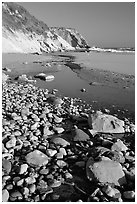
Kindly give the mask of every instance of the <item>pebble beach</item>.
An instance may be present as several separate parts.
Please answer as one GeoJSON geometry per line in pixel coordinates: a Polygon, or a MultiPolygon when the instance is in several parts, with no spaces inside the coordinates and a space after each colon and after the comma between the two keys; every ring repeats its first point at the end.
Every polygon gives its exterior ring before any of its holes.
{"type": "Polygon", "coordinates": [[[109,109],[99,110],[94,110],[90,104],[84,102],[79,98],[73,98],[66,96],[58,96],[58,90],[55,89],[51,91],[37,87],[34,83],[14,81],[10,81],[4,73],[3,77],[2,94],[2,123],[3,127],[2,132],[2,198],[3,202],[123,202],[135,201],[135,126],[133,120],[122,116],[118,119],[118,114],[112,115],[109,109]]]}

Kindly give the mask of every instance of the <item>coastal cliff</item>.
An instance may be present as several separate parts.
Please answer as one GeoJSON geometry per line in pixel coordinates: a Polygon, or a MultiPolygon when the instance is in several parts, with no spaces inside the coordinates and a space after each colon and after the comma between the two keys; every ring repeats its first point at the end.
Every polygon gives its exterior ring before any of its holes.
{"type": "Polygon", "coordinates": [[[74,29],[60,28],[51,28],[47,26],[44,22],[38,20],[33,16],[25,9],[21,6],[15,3],[9,2],[4,2],[2,5],[2,52],[5,53],[18,53],[16,52],[25,53],[39,53],[44,52],[61,51],[81,49],[84,48],[89,47],[87,43],[83,37],[74,29]]]}

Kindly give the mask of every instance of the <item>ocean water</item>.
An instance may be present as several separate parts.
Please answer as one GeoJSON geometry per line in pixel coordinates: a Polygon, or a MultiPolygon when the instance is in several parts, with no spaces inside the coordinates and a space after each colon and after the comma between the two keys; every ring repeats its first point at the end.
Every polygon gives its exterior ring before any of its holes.
{"type": "MultiPolygon", "coordinates": [[[[108,87],[106,86],[92,86],[85,80],[81,78],[80,78],[79,74],[78,74],[74,72],[68,67],[63,67],[60,72],[52,73],[55,77],[54,81],[48,82],[47,82],[39,80],[37,81],[37,85],[42,87],[43,88],[49,88],[47,89],[51,90],[54,88],[58,89],[60,94],[62,94],[66,96],[74,97],[78,97],[90,104],[91,102],[96,101],[103,106],[110,106],[114,105],[120,108],[128,109],[129,111],[133,111],[134,113],[135,107],[135,94],[134,90],[128,90],[108,87]],[[87,92],[81,92],[81,88],[85,88],[87,92]]],[[[116,72],[134,75],[135,71],[135,58],[134,54],[126,54],[94,53],[68,53],[76,57],[75,62],[80,64],[88,69],[89,68],[95,68],[114,71],[116,72]]]]}
{"type": "MultiPolygon", "coordinates": [[[[107,87],[108,86],[91,86],[88,81],[81,78],[78,74],[74,72],[68,67],[60,64],[58,70],[57,67],[58,65],[54,65],[54,67],[50,73],[51,67],[48,68],[48,74],[51,74],[55,76],[55,80],[48,82],[37,79],[36,85],[42,88],[51,90],[55,88],[59,90],[58,94],[63,96],[67,96],[75,98],[80,98],[91,105],[94,102],[98,102],[101,106],[106,107],[114,105],[119,108],[126,109],[134,113],[135,109],[135,93],[134,89],[130,90],[107,87]],[[81,92],[82,87],[86,89],[86,92],[81,92]]],[[[87,69],[94,68],[106,70],[133,75],[135,74],[135,54],[126,54],[104,53],[98,53],[94,52],[88,53],[76,53],[72,52],[70,53],[64,53],[61,55],[70,55],[75,56],[75,63],[79,63],[82,67],[86,67],[87,69]]],[[[36,60],[35,58],[26,65],[16,61],[17,60],[16,55],[12,55],[9,63],[6,59],[8,59],[8,55],[4,55],[4,60],[3,65],[8,64],[8,68],[12,67],[13,71],[9,75],[16,76],[20,74],[27,74],[27,76],[31,75],[33,77],[38,73],[43,72],[47,73],[46,69],[39,64],[35,64],[32,62],[36,60]],[[14,56],[15,58],[15,64],[14,61],[14,56]]],[[[27,61],[29,55],[22,55],[21,61],[27,61]]],[[[47,56],[42,56],[43,61],[47,59],[47,56]]],[[[51,58],[48,54],[48,60],[51,58]]],[[[52,59],[54,58],[52,55],[52,59]]],[[[18,61],[20,61],[19,57],[18,61]]]]}
{"type": "Polygon", "coordinates": [[[82,63],[83,64],[87,67],[97,68],[99,69],[108,70],[120,73],[135,75],[135,54],[131,53],[110,53],[96,52],[84,53],[80,52],[82,53],[74,53],[74,55],[76,58],[76,62],[82,63]]]}

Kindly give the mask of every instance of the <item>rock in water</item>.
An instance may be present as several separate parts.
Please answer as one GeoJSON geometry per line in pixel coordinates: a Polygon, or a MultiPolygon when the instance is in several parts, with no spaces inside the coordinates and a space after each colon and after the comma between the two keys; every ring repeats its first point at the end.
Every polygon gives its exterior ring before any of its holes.
{"type": "Polygon", "coordinates": [[[88,121],[90,128],[92,128],[94,130],[98,132],[109,133],[124,133],[124,121],[121,120],[116,117],[112,116],[113,115],[104,114],[100,111],[96,111],[98,112],[89,115],[88,121]]]}
{"type": "Polygon", "coordinates": [[[26,155],[26,160],[29,165],[35,167],[39,167],[47,164],[48,163],[48,159],[49,159],[47,155],[46,155],[40,151],[38,150],[34,150],[34,151],[29,153],[29,154],[26,155]]]}
{"type": "Polygon", "coordinates": [[[97,162],[95,162],[91,159],[93,158],[89,158],[89,159],[86,166],[86,170],[87,176],[89,180],[96,180],[100,182],[100,183],[107,184],[105,183],[115,184],[116,186],[120,186],[126,183],[126,180],[124,172],[123,172],[121,164],[117,162],[109,160],[105,160],[97,162]]]}
{"type": "Polygon", "coordinates": [[[90,137],[82,130],[77,128],[77,126],[75,126],[75,132],[74,141],[86,141],[90,139],[90,137]]]}

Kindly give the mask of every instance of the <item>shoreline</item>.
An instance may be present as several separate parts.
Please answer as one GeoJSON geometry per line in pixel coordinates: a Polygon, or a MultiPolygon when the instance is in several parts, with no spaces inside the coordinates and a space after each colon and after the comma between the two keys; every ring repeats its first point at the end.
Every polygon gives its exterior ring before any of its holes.
{"type": "MultiPolygon", "coordinates": [[[[134,171],[135,143],[134,127],[133,123],[124,117],[123,122],[113,117],[117,120],[116,125],[121,122],[125,126],[117,129],[118,133],[111,133],[116,130],[112,125],[110,132],[105,133],[96,131],[90,127],[89,113],[94,116],[95,113],[93,107],[76,98],[72,98],[66,97],[60,98],[46,90],[36,87],[31,84],[17,82],[11,83],[7,81],[3,85],[3,136],[2,140],[3,144],[3,200],[13,202],[17,201],[28,202],[57,202],[66,201],[75,202],[81,200],[85,202],[94,202],[94,196],[90,195],[95,193],[97,202],[108,201],[126,202],[130,200],[124,195],[130,190],[134,194],[134,178],[126,177],[134,171]],[[113,188],[108,184],[109,189],[111,188],[120,194],[118,197],[107,197],[102,189],[107,185],[102,180],[108,183],[108,177],[103,174],[102,168],[111,168],[110,176],[113,188]],[[101,173],[100,182],[91,176],[90,169],[88,166],[92,165],[91,156],[94,160],[94,163],[100,165],[100,172],[98,177],[101,173]],[[103,166],[106,159],[109,160],[109,167],[103,166]],[[98,191],[102,193],[101,197],[96,193],[98,191]],[[117,152],[115,149],[122,148],[117,152]],[[8,174],[8,180],[5,179],[8,174]],[[128,183],[130,181],[130,189],[128,183]],[[114,169],[115,163],[117,165],[114,169]],[[123,177],[121,179],[121,172],[123,177]],[[122,180],[120,183],[118,179],[122,180]],[[26,194],[26,188],[28,193],[26,194]]],[[[104,113],[98,112],[105,116],[111,114],[107,108],[104,113]]],[[[129,199],[135,200],[134,196],[129,199]]],[[[96,176],[96,172],[92,174],[96,176]]]]}

